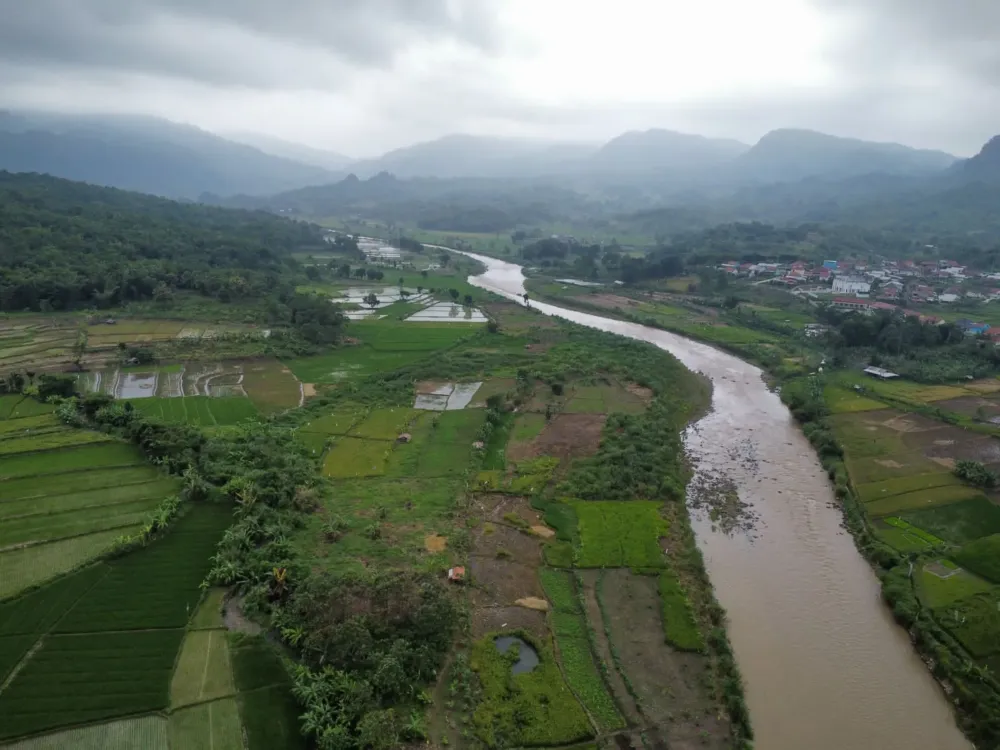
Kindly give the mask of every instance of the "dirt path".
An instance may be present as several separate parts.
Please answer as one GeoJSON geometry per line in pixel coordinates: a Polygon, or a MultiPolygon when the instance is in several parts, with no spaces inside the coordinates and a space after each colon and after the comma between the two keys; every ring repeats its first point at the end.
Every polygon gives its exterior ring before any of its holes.
{"type": "Polygon", "coordinates": [[[582,591],[586,617],[594,632],[596,655],[606,665],[609,685],[616,703],[631,727],[639,726],[644,723],[640,707],[629,692],[625,682],[615,664],[596,593],[596,585],[602,571],[594,569],[581,571],[582,591]]]}

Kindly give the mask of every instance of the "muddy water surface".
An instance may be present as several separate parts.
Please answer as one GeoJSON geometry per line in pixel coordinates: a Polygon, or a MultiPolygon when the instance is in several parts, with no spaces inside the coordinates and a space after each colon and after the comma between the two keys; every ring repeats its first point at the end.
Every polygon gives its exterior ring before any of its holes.
{"type": "MultiPolygon", "coordinates": [[[[745,679],[758,750],[969,750],[971,746],[957,729],[948,701],[880,600],[878,581],[841,526],[841,514],[820,463],[778,397],[766,388],[759,369],[731,355],[664,331],[531,301],[534,309],[588,326],[654,343],[678,357],[685,365],[708,376],[713,384],[713,411],[688,430],[685,443],[697,467],[692,487],[725,485],[734,488],[753,523],[735,527],[713,524],[706,511],[694,511],[695,531],[719,600],[728,613],[730,637],[745,679]]],[[[475,255],[489,270],[469,282],[512,297],[524,292],[520,266],[475,255]]]]}

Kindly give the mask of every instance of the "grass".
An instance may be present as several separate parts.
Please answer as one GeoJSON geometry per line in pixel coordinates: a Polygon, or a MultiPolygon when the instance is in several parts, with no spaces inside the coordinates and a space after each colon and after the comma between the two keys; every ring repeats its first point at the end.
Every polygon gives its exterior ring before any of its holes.
{"type": "Polygon", "coordinates": [[[34,454],[61,448],[68,448],[90,444],[112,442],[116,439],[104,433],[85,431],[67,430],[23,437],[0,440],[0,458],[14,454],[34,454]]]}
{"type": "Polygon", "coordinates": [[[664,570],[659,577],[659,590],[662,608],[663,626],[667,643],[681,650],[699,652],[704,650],[704,645],[691,604],[676,575],[670,570],[664,570]]]}
{"type": "Polygon", "coordinates": [[[186,396],[178,398],[151,398],[135,399],[130,401],[136,410],[148,416],[152,416],[168,422],[188,424],[198,426],[231,425],[259,416],[259,412],[251,400],[237,396],[233,397],[186,396]]]}
{"type": "Polygon", "coordinates": [[[567,683],[603,731],[612,731],[624,727],[625,723],[609,693],[596,666],[590,645],[586,621],[577,600],[570,572],[542,569],[540,575],[546,595],[553,604],[552,622],[560,658],[567,683]]]}
{"type": "MultiPolygon", "coordinates": [[[[6,499],[0,493],[0,520],[18,519],[30,516],[50,518],[55,524],[70,511],[76,511],[99,506],[115,506],[140,500],[155,499],[159,500],[175,492],[177,488],[177,482],[172,478],[160,476],[152,481],[125,484],[88,490],[84,489],[74,493],[45,495],[12,499],[6,499]]],[[[48,534],[49,538],[55,538],[54,534],[48,534]]],[[[0,527],[0,537],[4,534],[0,527]]]]}
{"type": "Polygon", "coordinates": [[[393,450],[393,443],[386,440],[373,440],[351,437],[338,437],[333,447],[326,455],[323,466],[323,474],[332,478],[352,478],[377,476],[384,473],[388,454],[393,450]]]}
{"type": "Polygon", "coordinates": [[[950,472],[936,472],[932,473],[912,475],[868,484],[858,485],[857,490],[863,502],[867,502],[910,492],[948,486],[961,486],[961,481],[950,472]]]}
{"type": "Polygon", "coordinates": [[[985,497],[980,494],[975,498],[951,504],[913,512],[901,513],[900,518],[948,542],[958,545],[965,544],[979,538],[1000,533],[1000,508],[985,497]]]}
{"type": "Polygon", "coordinates": [[[233,698],[225,698],[172,712],[169,718],[169,735],[171,748],[181,748],[193,750],[244,750],[242,728],[237,701],[233,698]]]}
{"type": "Polygon", "coordinates": [[[249,399],[262,414],[268,415],[298,406],[301,396],[300,384],[290,369],[277,360],[255,360],[244,363],[242,385],[249,399]]]}
{"type": "Polygon", "coordinates": [[[506,447],[514,424],[515,414],[506,411],[501,417],[498,423],[494,425],[489,438],[485,445],[482,466],[483,470],[500,472],[506,468],[506,447]]]}
{"type": "Polygon", "coordinates": [[[3,750],[135,750],[139,748],[143,750],[169,750],[167,719],[156,715],[139,717],[89,726],[17,741],[3,746],[3,750]]]}
{"type": "Polygon", "coordinates": [[[165,495],[155,497],[61,512],[45,513],[4,519],[0,527],[0,547],[7,547],[34,542],[45,542],[141,524],[159,504],[165,495]]]}
{"type": "Polygon", "coordinates": [[[239,704],[247,741],[247,750],[305,750],[306,743],[299,729],[300,709],[291,692],[290,679],[277,651],[261,637],[236,636],[233,641],[231,653],[239,704]]]}
{"type": "Polygon", "coordinates": [[[955,560],[961,565],[972,572],[996,584],[1000,584],[1000,534],[993,534],[968,543],[955,555],[955,560]]]}
{"type": "MultiPolygon", "coordinates": [[[[136,484],[142,484],[161,479],[163,475],[153,466],[147,464],[115,468],[99,468],[15,479],[0,482],[0,502],[42,498],[48,496],[57,496],[102,489],[119,488],[136,484]]],[[[141,460],[141,456],[135,455],[136,460],[141,460]]]]}
{"type": "Polygon", "coordinates": [[[73,633],[152,628],[184,628],[200,598],[199,585],[209,570],[211,557],[223,531],[232,521],[230,508],[220,504],[194,506],[165,537],[148,546],[112,563],[112,570],[90,593],[73,608],[57,626],[57,632],[73,633]]]}
{"type": "Polygon", "coordinates": [[[952,504],[965,505],[966,502],[974,502],[978,500],[988,502],[980,491],[967,486],[957,485],[944,486],[904,493],[875,500],[865,503],[865,509],[871,516],[880,516],[896,514],[906,511],[922,511],[952,504]]]}
{"type": "Polygon", "coordinates": [[[937,610],[935,614],[942,625],[951,631],[973,657],[981,658],[1000,652],[1000,589],[995,588],[986,593],[977,594],[937,610]]]}
{"type": "Polygon", "coordinates": [[[349,434],[355,437],[382,440],[395,440],[416,415],[417,411],[413,409],[402,407],[376,409],[370,412],[364,420],[350,429],[349,434]]]}
{"type": "Polygon", "coordinates": [[[950,605],[960,600],[991,590],[992,586],[984,580],[961,569],[944,578],[939,576],[922,566],[917,577],[919,589],[926,604],[933,609],[950,605]]]}
{"type": "Polygon", "coordinates": [[[888,527],[880,528],[876,527],[875,532],[876,536],[882,541],[903,554],[924,552],[933,546],[921,538],[903,529],[892,527],[888,527]]]}
{"type": "MultiPolygon", "coordinates": [[[[587,716],[565,683],[550,649],[531,642],[539,655],[539,663],[532,671],[514,675],[510,671],[515,649],[502,654],[496,648],[493,637],[488,637],[474,643],[471,654],[471,667],[478,674],[482,687],[482,698],[473,716],[473,727],[480,739],[490,748],[521,745],[536,746],[554,746],[590,739],[593,735],[587,716]]],[[[528,635],[513,633],[528,641],[528,635]]]]}
{"type": "Polygon", "coordinates": [[[628,392],[625,388],[619,385],[578,386],[574,388],[566,405],[564,411],[568,413],[594,413],[603,414],[616,412],[633,413],[640,413],[645,410],[646,405],[641,398],[628,392]]]}
{"type": "Polygon", "coordinates": [[[54,728],[132,714],[162,710],[168,706],[167,688],[176,653],[183,635],[182,630],[151,630],[140,632],[124,632],[49,636],[0,696],[0,737],[14,737],[54,728]]]}
{"type": "Polygon", "coordinates": [[[658,541],[666,532],[666,521],[660,516],[658,503],[645,501],[618,502],[612,501],[579,501],[572,504],[579,522],[580,547],[577,562],[578,567],[664,567],[663,554],[658,541]]]}
{"type": "Polygon", "coordinates": [[[920,539],[929,545],[943,545],[943,540],[924,530],[911,524],[905,520],[895,517],[883,519],[885,523],[920,539]]]}
{"type": "Polygon", "coordinates": [[[357,404],[345,404],[340,406],[331,413],[324,415],[312,420],[299,428],[299,432],[306,432],[324,435],[346,435],[366,414],[366,408],[357,404]]]}
{"type": "Polygon", "coordinates": [[[540,435],[547,423],[543,414],[531,412],[519,413],[515,420],[514,426],[509,440],[514,443],[528,443],[532,441],[540,435]]]}
{"type": "Polygon", "coordinates": [[[825,401],[831,412],[835,414],[844,413],[851,413],[878,410],[887,408],[884,403],[868,398],[853,391],[833,385],[827,385],[823,392],[825,401]]]}
{"type": "Polygon", "coordinates": [[[132,532],[139,527],[110,530],[50,543],[32,546],[0,553],[0,599],[4,599],[73,569],[97,557],[107,550],[118,536],[132,532]]]}
{"type": "Polygon", "coordinates": [[[6,456],[0,463],[0,480],[33,477],[53,473],[122,466],[134,466],[144,463],[142,456],[133,446],[120,442],[107,443],[65,448],[52,451],[27,453],[15,456],[6,456]]]}
{"type": "Polygon", "coordinates": [[[209,589],[197,609],[189,624],[190,630],[218,628],[224,627],[222,613],[223,603],[227,592],[223,589],[209,589]]]}
{"type": "Polygon", "coordinates": [[[421,448],[417,461],[417,474],[423,477],[440,477],[460,475],[468,469],[473,449],[472,445],[476,440],[480,429],[485,420],[485,413],[481,410],[461,410],[459,411],[447,411],[436,415],[431,420],[427,439],[421,448]]]}
{"type": "Polygon", "coordinates": [[[175,708],[233,695],[235,691],[232,675],[226,631],[222,629],[192,630],[185,636],[173,676],[170,691],[171,706],[175,708]]]}

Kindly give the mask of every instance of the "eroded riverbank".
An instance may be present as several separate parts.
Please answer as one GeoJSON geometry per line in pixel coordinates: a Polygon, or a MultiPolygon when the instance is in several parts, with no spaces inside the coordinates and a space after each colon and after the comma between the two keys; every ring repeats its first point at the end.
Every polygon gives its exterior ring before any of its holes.
{"type": "MultiPolygon", "coordinates": [[[[967,750],[970,746],[957,728],[949,703],[880,599],[878,581],[841,525],[841,514],[819,461],[778,397],[767,389],[759,369],[723,352],[667,332],[532,301],[539,312],[655,344],[713,381],[713,410],[686,432],[686,447],[697,469],[692,491],[718,486],[738,496],[729,500],[743,511],[738,523],[722,523],[702,497],[692,504],[695,531],[720,602],[727,611],[729,635],[746,682],[747,699],[756,733],[756,747],[766,750],[967,750]]],[[[524,292],[520,266],[474,255],[489,270],[469,282],[512,298],[524,292]]]]}

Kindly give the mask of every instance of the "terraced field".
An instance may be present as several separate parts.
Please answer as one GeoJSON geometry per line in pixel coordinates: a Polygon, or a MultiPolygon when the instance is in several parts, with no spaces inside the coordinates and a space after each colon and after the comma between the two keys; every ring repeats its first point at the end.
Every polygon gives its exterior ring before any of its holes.
{"type": "Polygon", "coordinates": [[[178,483],[148,464],[137,450],[102,433],[73,429],[58,422],[52,406],[18,396],[0,397],[0,413],[7,415],[0,424],[0,600],[69,570],[99,555],[117,536],[134,531],[164,498],[176,491],[178,483]]]}

